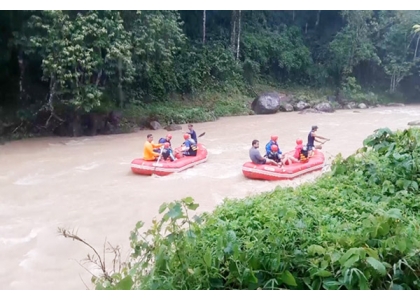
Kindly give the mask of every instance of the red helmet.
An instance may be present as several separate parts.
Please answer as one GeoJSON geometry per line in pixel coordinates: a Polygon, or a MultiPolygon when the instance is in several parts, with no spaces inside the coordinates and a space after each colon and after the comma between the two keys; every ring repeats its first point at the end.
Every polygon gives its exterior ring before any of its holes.
{"type": "Polygon", "coordinates": [[[297,139],[296,142],[296,144],[301,145],[303,143],[302,139],[297,139]]]}
{"type": "Polygon", "coordinates": [[[168,149],[170,146],[171,145],[167,142],[164,143],[164,148],[168,149]]]}
{"type": "Polygon", "coordinates": [[[271,149],[273,152],[277,152],[278,150],[278,146],[276,145],[271,145],[271,149]]]}
{"type": "Polygon", "coordinates": [[[171,139],[172,137],[172,135],[168,133],[166,137],[168,138],[166,139],[171,139]]]}
{"type": "Polygon", "coordinates": [[[190,138],[190,135],[186,133],[186,134],[183,135],[184,139],[186,140],[190,138]]]}
{"type": "Polygon", "coordinates": [[[279,136],[274,135],[272,136],[271,137],[272,142],[273,141],[277,141],[278,137],[279,136]]]}

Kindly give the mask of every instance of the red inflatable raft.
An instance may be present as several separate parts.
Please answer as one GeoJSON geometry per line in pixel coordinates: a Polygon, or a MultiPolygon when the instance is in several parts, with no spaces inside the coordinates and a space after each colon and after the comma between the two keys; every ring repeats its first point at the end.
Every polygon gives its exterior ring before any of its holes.
{"type": "MultiPolygon", "coordinates": [[[[314,155],[306,162],[293,163],[293,164],[284,166],[284,171],[280,168],[273,165],[258,165],[251,162],[248,162],[243,165],[242,170],[245,177],[253,179],[270,180],[281,180],[292,179],[314,171],[321,170],[323,166],[325,158],[323,153],[317,150],[316,150],[314,155]]],[[[286,153],[286,155],[291,156],[294,154],[294,150],[290,152],[286,153]]]]}
{"type": "MultiPolygon", "coordinates": [[[[150,175],[155,174],[161,176],[165,176],[174,173],[181,172],[198,164],[203,163],[207,160],[208,152],[206,148],[202,144],[198,143],[198,150],[196,156],[185,156],[173,162],[172,163],[169,159],[165,161],[161,158],[160,162],[154,161],[146,161],[142,159],[134,159],[131,163],[131,169],[133,173],[137,174],[146,175],[150,175]]],[[[175,149],[180,151],[180,147],[175,149]]]]}

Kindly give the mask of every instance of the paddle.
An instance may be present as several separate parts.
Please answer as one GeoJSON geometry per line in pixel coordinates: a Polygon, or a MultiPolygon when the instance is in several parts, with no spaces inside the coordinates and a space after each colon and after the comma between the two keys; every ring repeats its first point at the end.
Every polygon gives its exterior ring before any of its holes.
{"type": "MultiPolygon", "coordinates": [[[[205,132],[201,133],[198,137],[201,137],[205,135],[207,133],[205,132]]],[[[184,132],[189,134],[191,133],[188,132],[184,132]]]]}
{"type": "Polygon", "coordinates": [[[153,170],[151,175],[154,175],[154,171],[155,172],[160,160],[162,156],[163,145],[160,149],[160,154],[156,163],[155,162],[155,166],[154,170],[153,170]]]}

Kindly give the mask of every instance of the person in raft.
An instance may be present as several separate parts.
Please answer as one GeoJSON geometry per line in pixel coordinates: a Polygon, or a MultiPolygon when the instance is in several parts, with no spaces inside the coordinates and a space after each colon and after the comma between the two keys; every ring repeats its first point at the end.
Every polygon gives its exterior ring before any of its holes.
{"type": "Polygon", "coordinates": [[[165,142],[162,151],[162,157],[165,161],[169,158],[172,162],[177,160],[174,156],[172,149],[171,150],[170,144],[169,142],[165,142]]]}
{"type": "Polygon", "coordinates": [[[311,130],[308,135],[308,139],[307,148],[309,152],[309,157],[313,156],[314,154],[314,149],[322,149],[322,146],[320,145],[316,145],[315,147],[314,143],[315,141],[320,143],[324,143],[325,141],[329,141],[329,139],[318,135],[316,133],[318,126],[314,125],[315,126],[312,126],[311,130]],[[323,142],[319,139],[326,140],[323,142]]]}
{"type": "Polygon", "coordinates": [[[144,145],[144,147],[143,160],[150,161],[152,161],[157,160],[160,155],[160,154],[153,151],[153,149],[160,148],[162,147],[162,144],[154,144],[153,141],[153,136],[152,134],[148,134],[147,136],[147,140],[144,145]]]}
{"type": "Polygon", "coordinates": [[[262,157],[258,149],[259,147],[259,141],[257,140],[253,140],[252,142],[252,146],[249,151],[249,156],[251,161],[255,164],[271,164],[277,166],[279,166],[279,164],[273,160],[271,159],[262,157]]]}
{"type": "Polygon", "coordinates": [[[276,161],[278,160],[279,162],[284,158],[278,144],[277,145],[278,136],[272,135],[270,141],[266,144],[265,148],[266,152],[265,157],[276,161]],[[272,147],[274,144],[277,148],[277,152],[272,153],[272,147]],[[279,157],[275,159],[274,158],[275,156],[279,157]],[[270,154],[270,158],[269,156],[270,154]]]}
{"type": "Polygon", "coordinates": [[[197,136],[192,124],[189,124],[188,127],[188,132],[185,132],[190,135],[191,139],[195,141],[195,144],[198,144],[197,136]]]}
{"type": "Polygon", "coordinates": [[[189,134],[185,133],[184,136],[184,143],[182,144],[181,153],[185,156],[196,156],[198,151],[197,144],[190,136],[189,134]]]}
{"type": "Polygon", "coordinates": [[[282,162],[282,157],[281,153],[279,156],[278,152],[279,150],[277,145],[273,144],[271,146],[270,153],[269,151],[266,155],[267,158],[272,160],[280,165],[284,164],[282,162]]]}
{"type": "MultiPolygon", "coordinates": [[[[159,139],[159,144],[163,144],[162,145],[166,143],[169,143],[170,148],[171,146],[171,142],[170,142],[172,138],[172,135],[168,133],[166,136],[167,137],[163,137],[159,139]]],[[[155,149],[152,151],[159,153],[162,151],[159,149],[155,149]]]]}
{"type": "Polygon", "coordinates": [[[294,152],[293,156],[287,156],[285,159],[285,164],[289,165],[293,163],[304,162],[308,161],[308,152],[307,147],[303,145],[303,143],[302,139],[297,139],[296,142],[295,152],[294,152]]]}

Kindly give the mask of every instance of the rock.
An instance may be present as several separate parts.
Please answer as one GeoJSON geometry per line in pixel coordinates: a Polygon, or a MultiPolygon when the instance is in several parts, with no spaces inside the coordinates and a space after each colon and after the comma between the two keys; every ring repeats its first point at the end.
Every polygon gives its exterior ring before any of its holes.
{"type": "Polygon", "coordinates": [[[314,107],[316,110],[324,112],[330,112],[328,113],[334,112],[334,110],[333,108],[329,102],[321,102],[323,103],[316,104],[314,107]]]}
{"type": "Polygon", "coordinates": [[[367,107],[367,105],[363,103],[360,103],[358,106],[359,109],[366,109],[367,107]]]}
{"type": "Polygon", "coordinates": [[[279,110],[285,112],[290,112],[294,111],[294,106],[289,103],[285,102],[281,102],[279,110]]]}
{"type": "Polygon", "coordinates": [[[307,108],[309,109],[305,109],[299,112],[299,114],[315,113],[322,113],[324,112],[311,108],[307,108]]]}
{"type": "Polygon", "coordinates": [[[412,121],[408,122],[408,125],[411,126],[420,126],[420,120],[415,120],[417,121],[412,121]]]}
{"type": "Polygon", "coordinates": [[[376,104],[375,107],[379,108],[384,106],[380,104],[376,104]]]}
{"type": "Polygon", "coordinates": [[[353,109],[357,107],[356,103],[354,102],[351,102],[347,103],[344,107],[347,109],[353,109]]]}
{"type": "Polygon", "coordinates": [[[152,129],[154,130],[158,130],[162,128],[162,127],[159,122],[155,121],[152,121],[149,123],[152,129]]]}
{"type": "Polygon", "coordinates": [[[117,127],[121,121],[122,117],[123,117],[122,112],[118,111],[111,111],[108,116],[108,122],[112,124],[112,125],[117,127]]]}
{"type": "Polygon", "coordinates": [[[301,111],[305,109],[310,108],[310,106],[307,102],[301,101],[299,101],[299,102],[295,104],[295,107],[294,105],[295,110],[301,111]]]}
{"type": "Polygon", "coordinates": [[[171,125],[166,126],[164,129],[168,131],[171,131],[182,130],[182,126],[174,124],[169,124],[171,125]]]}
{"type": "Polygon", "coordinates": [[[387,106],[394,107],[403,107],[406,106],[402,103],[388,103],[387,106]]]}
{"type": "Polygon", "coordinates": [[[270,93],[265,93],[254,99],[254,100],[251,105],[251,109],[257,114],[272,114],[276,113],[279,109],[281,104],[281,102],[288,102],[291,98],[286,95],[273,92],[268,92],[270,93]]]}
{"type": "Polygon", "coordinates": [[[74,137],[78,137],[82,136],[82,133],[81,118],[79,114],[75,114],[72,119],[70,123],[70,136],[74,137]]]}
{"type": "Polygon", "coordinates": [[[353,111],[353,113],[360,113],[360,111],[353,111]]]}

